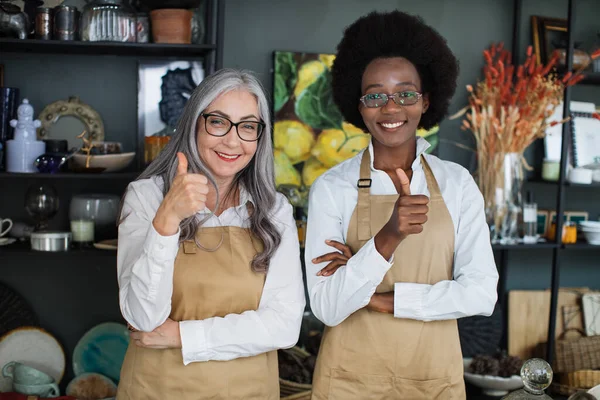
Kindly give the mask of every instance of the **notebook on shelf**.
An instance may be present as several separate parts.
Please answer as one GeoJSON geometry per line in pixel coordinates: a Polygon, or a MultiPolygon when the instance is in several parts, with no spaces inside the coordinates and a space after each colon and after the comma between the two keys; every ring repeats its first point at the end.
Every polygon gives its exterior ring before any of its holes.
{"type": "Polygon", "coordinates": [[[593,118],[592,113],[580,112],[572,112],[570,122],[571,126],[572,152],[574,166],[579,167],[594,164],[600,164],[600,120],[593,118]]]}

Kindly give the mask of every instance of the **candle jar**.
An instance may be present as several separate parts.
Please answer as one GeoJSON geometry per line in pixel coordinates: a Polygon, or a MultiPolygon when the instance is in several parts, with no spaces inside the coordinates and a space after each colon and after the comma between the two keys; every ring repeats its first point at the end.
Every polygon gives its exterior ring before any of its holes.
{"type": "Polygon", "coordinates": [[[72,240],[74,245],[80,247],[91,247],[94,242],[94,221],[90,219],[77,219],[70,221],[72,236],[72,240]]]}

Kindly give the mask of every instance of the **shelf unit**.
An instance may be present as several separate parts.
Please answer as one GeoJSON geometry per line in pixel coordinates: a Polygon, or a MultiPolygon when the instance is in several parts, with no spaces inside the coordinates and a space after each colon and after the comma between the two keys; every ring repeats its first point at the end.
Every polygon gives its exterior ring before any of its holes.
{"type": "Polygon", "coordinates": [[[0,179],[5,179],[9,180],[16,179],[90,179],[97,179],[101,180],[106,179],[113,180],[117,179],[122,180],[133,180],[139,176],[141,172],[130,172],[108,173],[73,173],[69,172],[65,173],[50,174],[32,173],[20,173],[0,172],[0,179]]]}
{"type": "Polygon", "coordinates": [[[27,39],[0,38],[0,46],[3,51],[10,52],[45,54],[67,54],[90,55],[105,55],[151,57],[196,57],[199,55],[205,56],[218,49],[216,44],[168,44],[146,43],[106,42],[68,41],[27,39]]]}
{"type": "MultiPolygon", "coordinates": [[[[499,272],[500,276],[499,287],[499,292],[505,298],[506,287],[507,252],[518,249],[547,249],[552,250],[551,283],[551,298],[549,318],[549,324],[546,347],[546,359],[551,365],[554,357],[556,318],[558,299],[558,293],[560,285],[560,262],[562,251],[599,250],[600,246],[591,245],[585,242],[580,242],[573,244],[566,244],[560,243],[559,235],[556,235],[555,241],[542,244],[517,246],[494,246],[494,250],[499,251],[499,272]]],[[[574,184],[567,182],[566,178],[567,170],[567,158],[571,140],[570,124],[566,123],[562,125],[562,142],[559,180],[557,182],[539,181],[534,181],[557,186],[556,211],[557,215],[556,222],[556,232],[562,232],[563,224],[563,217],[565,210],[565,192],[568,187],[577,188],[587,188],[594,191],[600,188],[600,184],[596,183],[590,185],[574,184]]],[[[568,31],[568,44],[566,56],[568,72],[573,70],[573,64],[572,55],[574,51],[574,36],[576,0],[568,0],[568,15],[567,19],[568,31]]],[[[514,0],[512,51],[514,65],[518,64],[521,13],[523,0],[514,0]]],[[[572,95],[572,87],[566,87],[564,94],[564,102],[563,115],[570,115],[570,103],[572,95]]],[[[586,78],[579,84],[592,85],[600,85],[600,73],[586,73],[586,78]]]]}
{"type": "Polygon", "coordinates": [[[223,52],[225,0],[207,0],[206,13],[206,44],[173,44],[151,43],[103,42],[94,42],[74,40],[70,41],[4,38],[0,38],[0,47],[4,53],[62,54],[95,56],[102,55],[185,59],[196,58],[203,58],[206,73],[210,74],[218,69],[222,68],[223,52]]]}
{"type": "MultiPolygon", "coordinates": [[[[29,242],[19,242],[0,246],[0,280],[22,295],[36,311],[42,326],[54,335],[64,348],[67,359],[65,376],[60,385],[63,393],[66,385],[73,376],[71,358],[76,344],[85,331],[100,323],[109,321],[123,322],[118,302],[118,288],[114,274],[116,269],[116,251],[87,248],[73,248],[66,252],[42,252],[31,250],[29,242]]],[[[66,41],[0,38],[0,51],[2,55],[15,54],[20,58],[41,59],[46,55],[72,55],[80,59],[99,60],[96,67],[100,70],[107,57],[127,66],[136,61],[163,60],[189,60],[202,61],[206,76],[221,68],[223,63],[225,0],[205,0],[206,20],[205,44],[170,44],[66,41]]],[[[14,214],[0,216],[13,218],[17,221],[24,221],[28,217],[23,206],[23,198],[27,187],[33,182],[51,184],[58,190],[61,204],[59,211],[53,218],[53,223],[61,223],[60,231],[69,229],[64,224],[68,219],[69,197],[77,192],[121,194],[123,189],[141,173],[143,161],[144,138],[138,135],[134,125],[127,131],[136,150],[138,161],[125,170],[115,173],[85,173],[29,174],[0,172],[0,202],[14,214]]],[[[132,69],[124,69],[123,74],[132,73],[132,69]]]]}
{"type": "MultiPolygon", "coordinates": [[[[103,42],[94,42],[74,40],[70,41],[27,39],[0,38],[0,48],[3,53],[40,54],[62,54],[86,56],[100,56],[133,57],[140,59],[162,59],[187,60],[202,59],[206,76],[223,67],[224,25],[225,0],[207,0],[206,9],[206,35],[204,44],[177,44],[143,43],[103,42]]],[[[139,171],[144,168],[143,154],[144,144],[144,138],[138,136],[136,142],[136,167],[139,171]]],[[[0,178],[9,177],[2,174],[0,178]]],[[[68,177],[61,173],[60,177],[68,177]]]]}

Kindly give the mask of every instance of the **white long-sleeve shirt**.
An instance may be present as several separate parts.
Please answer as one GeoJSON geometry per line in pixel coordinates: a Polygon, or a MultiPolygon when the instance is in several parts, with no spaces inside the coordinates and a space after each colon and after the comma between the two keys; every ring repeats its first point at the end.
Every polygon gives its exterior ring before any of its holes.
{"type": "MultiPolygon", "coordinates": [[[[458,164],[442,160],[432,155],[424,154],[439,185],[444,200],[453,221],[455,237],[453,280],[442,281],[433,285],[408,282],[397,282],[394,286],[394,317],[426,321],[452,319],[475,315],[491,315],[497,298],[497,288],[498,275],[490,242],[489,228],[485,220],[483,198],[475,182],[467,170],[458,164]]],[[[325,243],[328,239],[345,243],[350,220],[357,203],[360,164],[363,152],[327,171],[314,182],[311,188],[309,199],[305,261],[308,287],[311,308],[316,317],[329,326],[338,325],[354,312],[366,306],[394,260],[385,260],[375,248],[374,239],[370,240],[340,268],[332,275],[327,277],[315,275],[328,263],[313,264],[311,259],[336,250],[325,243]]],[[[420,156],[430,145],[424,138],[417,138],[417,157],[412,166],[413,174],[410,186],[411,194],[429,194],[420,156]]],[[[383,195],[398,194],[393,182],[384,171],[374,169],[371,161],[371,195],[383,195]]],[[[373,161],[373,148],[371,143],[368,148],[373,161]]]]}
{"type": "MultiPolygon", "coordinates": [[[[273,222],[282,234],[281,244],[271,259],[258,310],[201,320],[180,322],[183,361],[186,365],[192,361],[227,360],[255,355],[281,348],[290,348],[297,342],[305,303],[297,230],[291,205],[283,195],[278,194],[273,210],[273,222]]],[[[122,214],[125,218],[119,227],[117,267],[121,310],[124,317],[135,329],[148,332],[161,325],[170,316],[174,265],[179,246],[179,233],[171,236],[162,236],[153,228],[152,221],[163,198],[161,178],[156,177],[130,183],[124,202],[122,214]]],[[[240,205],[226,210],[218,217],[214,215],[204,223],[203,227],[224,226],[250,227],[246,203],[252,200],[242,188],[240,196],[240,205]]],[[[202,214],[210,212],[206,209],[202,214]]]]}

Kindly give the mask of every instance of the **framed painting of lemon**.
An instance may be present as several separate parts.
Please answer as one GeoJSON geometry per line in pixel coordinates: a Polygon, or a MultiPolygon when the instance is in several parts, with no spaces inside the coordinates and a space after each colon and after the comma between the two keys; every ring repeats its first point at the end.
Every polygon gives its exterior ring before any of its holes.
{"type": "MultiPolygon", "coordinates": [[[[354,156],[368,145],[371,136],[345,121],[334,102],[331,87],[331,69],[335,56],[331,54],[308,53],[275,51],[273,55],[274,64],[273,91],[275,176],[277,188],[284,193],[295,193],[290,200],[295,207],[305,207],[309,188],[316,179],[330,168],[354,156]]],[[[428,151],[434,150],[438,143],[438,127],[428,131],[418,130],[418,135],[425,137],[432,145],[428,151]]]]}

